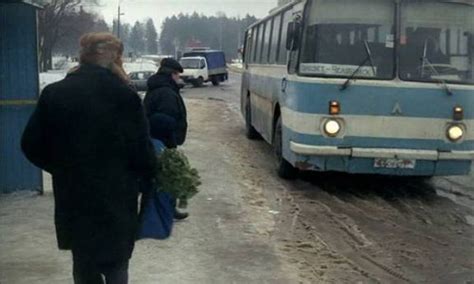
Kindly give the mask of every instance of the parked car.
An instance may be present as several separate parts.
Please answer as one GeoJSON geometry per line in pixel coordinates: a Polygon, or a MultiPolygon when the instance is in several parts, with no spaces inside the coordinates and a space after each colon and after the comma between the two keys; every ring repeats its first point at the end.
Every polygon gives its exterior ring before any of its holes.
{"type": "Polygon", "coordinates": [[[147,81],[152,75],[156,73],[156,71],[138,71],[134,72],[128,73],[133,85],[136,89],[138,91],[147,91],[147,81]]]}

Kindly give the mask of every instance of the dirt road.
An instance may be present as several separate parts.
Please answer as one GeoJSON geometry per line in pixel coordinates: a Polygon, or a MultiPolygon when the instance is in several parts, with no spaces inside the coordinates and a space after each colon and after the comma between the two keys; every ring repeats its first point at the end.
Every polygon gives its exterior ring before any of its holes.
{"type": "Polygon", "coordinates": [[[220,138],[222,143],[228,147],[226,160],[231,159],[242,186],[241,190],[250,205],[272,213],[275,224],[272,237],[285,260],[295,268],[303,282],[352,283],[360,282],[365,283],[468,283],[474,280],[474,176],[457,178],[436,178],[427,182],[403,178],[385,178],[370,176],[355,176],[340,174],[303,174],[300,180],[289,182],[276,178],[271,147],[260,141],[249,141],[244,138],[242,123],[238,109],[239,88],[240,84],[238,75],[234,75],[230,83],[217,95],[211,91],[196,93],[192,89],[184,94],[189,98],[200,99],[207,102],[194,101],[196,105],[204,104],[206,110],[202,132],[215,139],[220,138]],[[210,122],[217,125],[207,129],[210,122]]]}
{"type": "MultiPolygon", "coordinates": [[[[371,176],[353,176],[341,174],[304,174],[297,181],[284,181],[276,177],[271,147],[260,141],[249,141],[244,136],[243,123],[238,109],[240,78],[234,73],[229,83],[219,87],[209,87],[183,90],[190,116],[189,139],[184,149],[193,164],[201,173],[203,180],[201,191],[190,203],[191,218],[176,225],[172,238],[166,241],[139,241],[131,265],[131,283],[472,283],[474,279],[474,198],[473,177],[435,179],[427,183],[405,179],[378,178],[371,176]]],[[[0,283],[71,283],[69,254],[56,251],[55,246],[52,219],[52,195],[18,194],[0,197],[0,283]]]]}

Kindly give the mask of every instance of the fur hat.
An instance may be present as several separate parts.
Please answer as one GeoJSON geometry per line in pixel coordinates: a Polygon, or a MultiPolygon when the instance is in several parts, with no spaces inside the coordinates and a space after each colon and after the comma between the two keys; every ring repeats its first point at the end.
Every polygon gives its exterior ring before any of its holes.
{"type": "Polygon", "coordinates": [[[123,68],[122,56],[124,48],[122,42],[112,34],[103,32],[101,33],[90,33],[83,35],[80,39],[80,64],[88,64],[111,65],[111,71],[114,73],[127,83],[129,79],[123,68]],[[116,52],[116,56],[112,58],[113,52],[116,52]]]}
{"type": "Polygon", "coordinates": [[[113,50],[117,52],[119,56],[122,56],[123,50],[123,45],[121,41],[116,37],[110,33],[90,33],[83,35],[80,39],[80,44],[81,48],[80,55],[80,63],[96,63],[101,60],[101,59],[107,51],[111,51],[113,50]]]}

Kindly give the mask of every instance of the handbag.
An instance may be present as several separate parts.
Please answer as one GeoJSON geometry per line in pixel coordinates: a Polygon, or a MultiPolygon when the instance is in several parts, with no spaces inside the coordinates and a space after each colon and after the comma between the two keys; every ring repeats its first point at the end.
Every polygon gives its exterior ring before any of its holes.
{"type": "Polygon", "coordinates": [[[149,196],[145,198],[142,208],[140,224],[138,235],[138,239],[156,239],[160,240],[168,238],[171,234],[173,226],[174,216],[174,200],[170,193],[153,190],[149,196]]]}

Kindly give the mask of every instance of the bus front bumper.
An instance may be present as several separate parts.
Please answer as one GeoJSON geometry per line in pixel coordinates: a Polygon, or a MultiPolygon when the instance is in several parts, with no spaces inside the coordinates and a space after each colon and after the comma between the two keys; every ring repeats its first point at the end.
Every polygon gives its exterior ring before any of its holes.
{"type": "Polygon", "coordinates": [[[474,151],[458,151],[442,152],[434,150],[397,149],[395,148],[391,149],[377,148],[341,148],[333,146],[318,146],[301,144],[293,142],[290,142],[290,148],[294,153],[304,155],[331,156],[346,156],[360,158],[383,158],[406,159],[429,160],[433,161],[442,160],[474,160],[474,151]]]}
{"type": "Polygon", "coordinates": [[[354,173],[368,173],[394,175],[461,175],[468,174],[470,170],[471,164],[474,159],[474,151],[457,151],[443,152],[435,150],[402,149],[396,148],[364,148],[352,147],[344,148],[332,146],[321,146],[302,144],[291,141],[290,148],[293,158],[293,163],[296,167],[310,170],[331,171],[342,171],[354,173]],[[400,168],[397,163],[383,163],[389,161],[407,161],[407,168],[400,168]],[[414,164],[408,164],[411,160],[414,164]]]}

